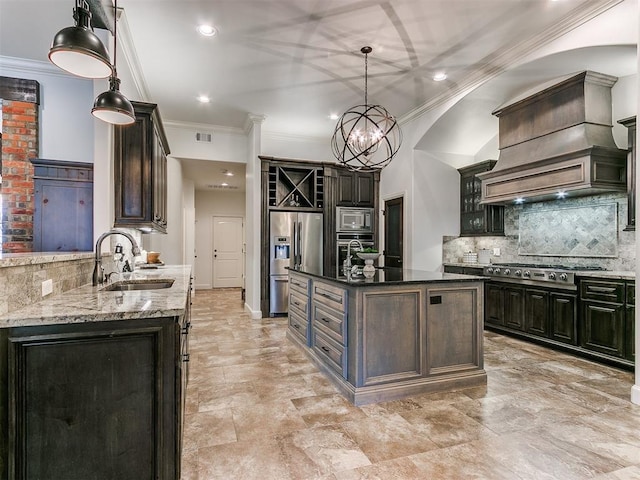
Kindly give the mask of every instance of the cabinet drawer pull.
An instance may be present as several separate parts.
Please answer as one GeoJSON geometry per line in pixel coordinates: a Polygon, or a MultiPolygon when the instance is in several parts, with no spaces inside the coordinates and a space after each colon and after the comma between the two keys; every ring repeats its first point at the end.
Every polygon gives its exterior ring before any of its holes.
{"type": "Polygon", "coordinates": [[[295,324],[291,325],[295,328],[299,330],[300,328],[301,327],[297,324],[295,324]]]}
{"type": "Polygon", "coordinates": [[[331,351],[330,349],[324,346],[321,346],[321,350],[322,350],[327,353],[330,353],[331,351]]]}
{"type": "Polygon", "coordinates": [[[185,363],[189,362],[190,360],[190,355],[188,352],[187,354],[183,354],[182,358],[185,363]]]}
{"type": "Polygon", "coordinates": [[[338,297],[330,294],[318,292],[315,293],[320,296],[326,298],[339,303],[342,303],[342,297],[338,297]]]}
{"type": "Polygon", "coordinates": [[[300,306],[300,302],[296,301],[292,302],[295,304],[293,305],[300,306]]]}
{"type": "Polygon", "coordinates": [[[588,286],[588,290],[599,293],[611,293],[615,292],[616,288],[617,287],[606,287],[588,286]]]}
{"type": "Polygon", "coordinates": [[[325,317],[321,317],[321,320],[326,323],[330,323],[330,320],[325,317]]]}

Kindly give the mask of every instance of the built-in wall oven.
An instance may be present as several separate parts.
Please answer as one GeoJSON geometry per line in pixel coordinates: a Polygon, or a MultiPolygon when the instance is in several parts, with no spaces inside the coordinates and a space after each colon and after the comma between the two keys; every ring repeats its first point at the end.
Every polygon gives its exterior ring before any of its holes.
{"type": "MultiPolygon", "coordinates": [[[[339,277],[344,277],[345,275],[343,268],[349,249],[349,243],[354,240],[359,241],[363,248],[371,248],[375,246],[374,235],[373,233],[337,233],[336,262],[336,271],[339,277]]],[[[355,241],[351,245],[351,265],[364,265],[364,261],[359,258],[355,253],[360,250],[360,246],[355,241]]]]}

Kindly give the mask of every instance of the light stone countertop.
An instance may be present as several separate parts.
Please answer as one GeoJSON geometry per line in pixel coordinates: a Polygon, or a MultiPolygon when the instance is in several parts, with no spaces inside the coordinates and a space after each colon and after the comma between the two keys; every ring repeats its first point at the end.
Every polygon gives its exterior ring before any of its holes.
{"type": "Polygon", "coordinates": [[[171,279],[175,280],[171,288],[148,290],[114,291],[104,291],[102,287],[94,287],[90,284],[50,297],[21,309],[9,313],[0,317],[0,328],[78,323],[178,316],[185,314],[188,291],[190,286],[191,265],[160,266],[158,269],[137,269],[133,272],[115,277],[111,283],[116,283],[122,280],[171,279]]]}
{"type": "Polygon", "coordinates": [[[30,265],[50,263],[60,261],[68,261],[92,258],[94,258],[94,252],[27,252],[25,253],[13,253],[9,254],[5,253],[0,253],[0,268],[7,267],[13,267],[25,265],[30,265]]]}
{"type": "Polygon", "coordinates": [[[612,279],[625,280],[635,280],[635,271],[575,271],[575,276],[584,278],[586,277],[595,278],[612,279]]]}

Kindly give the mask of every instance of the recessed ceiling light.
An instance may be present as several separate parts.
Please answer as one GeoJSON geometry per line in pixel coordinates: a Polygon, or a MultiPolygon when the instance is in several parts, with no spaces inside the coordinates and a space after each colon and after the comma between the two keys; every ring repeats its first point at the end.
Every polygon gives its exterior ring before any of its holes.
{"type": "Polygon", "coordinates": [[[229,185],[228,183],[224,182],[220,184],[222,185],[221,186],[225,187],[229,185]]]}
{"type": "Polygon", "coordinates": [[[524,198],[518,197],[520,198],[516,198],[514,202],[516,204],[523,204],[525,200],[524,198]]]}
{"type": "Polygon", "coordinates": [[[210,103],[211,100],[210,97],[209,97],[205,95],[201,95],[199,96],[198,97],[198,101],[202,103],[210,103]]]}
{"type": "Polygon", "coordinates": [[[436,81],[442,81],[446,79],[447,77],[446,73],[442,72],[438,72],[433,76],[433,80],[436,81]]]}
{"type": "Polygon", "coordinates": [[[214,36],[218,33],[217,32],[216,28],[210,25],[206,24],[202,24],[197,27],[198,31],[201,35],[211,37],[209,36],[214,36]]]}
{"type": "Polygon", "coordinates": [[[336,120],[340,117],[338,116],[340,115],[333,113],[329,115],[329,119],[332,120],[336,120]]]}
{"type": "Polygon", "coordinates": [[[566,198],[567,194],[565,191],[558,191],[556,195],[558,199],[562,199],[566,198]]]}
{"type": "Polygon", "coordinates": [[[223,174],[227,176],[234,176],[234,173],[228,170],[223,170],[223,174]]]}

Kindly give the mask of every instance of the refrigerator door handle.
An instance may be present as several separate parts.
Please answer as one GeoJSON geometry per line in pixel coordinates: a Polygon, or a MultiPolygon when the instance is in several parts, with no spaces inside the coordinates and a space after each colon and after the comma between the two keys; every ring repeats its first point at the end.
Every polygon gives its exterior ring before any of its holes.
{"type": "Polygon", "coordinates": [[[302,242],[302,222],[296,222],[298,234],[297,232],[297,242],[298,242],[296,247],[297,259],[297,268],[301,267],[302,261],[302,254],[301,250],[302,242]]]}
{"type": "Polygon", "coordinates": [[[297,257],[298,241],[297,234],[298,236],[297,223],[295,220],[293,223],[293,242],[291,256],[291,265],[293,268],[297,268],[297,257]]]}

